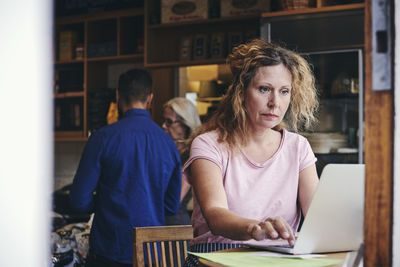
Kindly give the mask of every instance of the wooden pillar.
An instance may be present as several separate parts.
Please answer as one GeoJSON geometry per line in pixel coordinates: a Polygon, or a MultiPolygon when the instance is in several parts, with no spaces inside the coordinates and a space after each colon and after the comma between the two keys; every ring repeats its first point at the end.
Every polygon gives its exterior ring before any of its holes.
{"type": "Polygon", "coordinates": [[[366,173],[365,196],[364,237],[365,248],[364,253],[364,266],[368,267],[377,266],[391,266],[392,254],[392,219],[393,157],[393,89],[388,91],[372,91],[372,54],[371,17],[372,19],[371,0],[366,0],[365,17],[365,98],[364,102],[365,108],[364,114],[365,122],[365,159],[366,173]]]}
{"type": "Polygon", "coordinates": [[[153,80],[153,85],[154,97],[152,106],[151,111],[152,117],[155,122],[161,126],[163,119],[163,105],[171,98],[175,97],[174,92],[174,68],[158,68],[156,69],[151,69],[152,76],[153,80]]]}

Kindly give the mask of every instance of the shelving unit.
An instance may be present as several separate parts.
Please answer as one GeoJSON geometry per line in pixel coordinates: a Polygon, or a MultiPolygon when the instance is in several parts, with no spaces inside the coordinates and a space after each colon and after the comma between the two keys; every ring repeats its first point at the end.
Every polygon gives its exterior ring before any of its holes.
{"type": "Polygon", "coordinates": [[[146,1],[145,28],[145,42],[146,46],[145,53],[145,66],[150,68],[171,67],[175,67],[197,65],[222,64],[225,62],[227,54],[231,51],[229,39],[233,35],[240,35],[242,41],[246,39],[251,39],[255,37],[259,37],[260,19],[260,15],[251,15],[234,17],[205,19],[181,22],[161,24],[162,23],[151,24],[152,17],[161,14],[160,5],[160,1],[154,0],[146,1]],[[188,60],[181,60],[180,57],[181,42],[184,37],[193,39],[198,34],[206,36],[206,46],[210,47],[209,42],[213,34],[224,34],[223,54],[220,57],[214,58],[210,55],[200,59],[194,59],[192,54],[192,59],[188,60]]]}
{"type": "MultiPolygon", "coordinates": [[[[178,78],[174,70],[178,67],[198,65],[221,64],[226,63],[226,56],[230,51],[228,44],[230,34],[241,34],[243,42],[247,38],[265,36],[266,26],[270,22],[279,25],[277,32],[281,38],[289,40],[289,49],[292,40],[296,41],[298,50],[304,52],[340,48],[361,48],[364,42],[362,29],[353,34],[360,26],[363,16],[364,3],[327,6],[328,1],[316,0],[316,7],[296,10],[267,12],[256,15],[221,18],[216,18],[165,24],[154,23],[154,16],[161,15],[161,0],[147,0],[143,8],[135,8],[91,14],[71,16],[56,19],[55,36],[55,70],[61,69],[66,66],[81,66],[83,85],[81,91],[72,91],[54,92],[55,101],[72,102],[78,98],[82,99],[82,115],[81,127],[77,130],[56,130],[55,135],[55,141],[87,140],[91,127],[90,122],[93,115],[88,109],[90,98],[100,90],[106,90],[110,82],[109,71],[112,66],[119,64],[142,64],[146,67],[151,68],[157,95],[152,113],[153,117],[158,123],[163,115],[158,106],[176,94],[175,87],[178,78]],[[184,60],[180,58],[180,45],[183,37],[192,36],[196,34],[202,34],[209,37],[217,33],[224,33],[224,53],[219,57],[208,57],[184,60]],[[83,44],[84,55],[82,59],[72,59],[60,60],[59,55],[59,35],[60,31],[73,31],[77,33],[77,42],[83,44]],[[318,17],[324,26],[315,25],[317,32],[309,32],[309,35],[301,36],[296,35],[298,27],[306,27],[318,17]],[[108,54],[98,55],[91,53],[99,43],[106,43],[108,47],[108,54]],[[336,40],[333,47],[328,36],[339,36],[343,32],[341,40],[336,40]],[[302,48],[309,46],[309,51],[302,48]],[[328,25],[327,29],[322,28],[328,25]],[[334,24],[339,21],[339,25],[334,24]]],[[[268,33],[273,40],[276,34],[273,30],[268,33]]]]}
{"type": "Polygon", "coordinates": [[[313,133],[305,133],[318,159],[316,170],[320,173],[324,166],[329,163],[363,163],[363,83],[364,15],[365,3],[350,4],[327,6],[325,1],[317,0],[317,7],[295,10],[291,10],[262,13],[261,34],[262,38],[284,45],[303,54],[306,59],[311,63],[316,77],[317,87],[319,91],[320,103],[319,117],[320,123],[315,129],[313,133]],[[326,138],[323,142],[321,138],[326,138]],[[332,147],[327,146],[332,143],[332,147]],[[354,81],[355,85],[351,86],[354,81]]]}
{"type": "MultiPolygon", "coordinates": [[[[98,121],[97,115],[105,120],[103,112],[108,106],[101,106],[102,110],[90,111],[90,102],[94,101],[93,96],[102,94],[109,98],[113,97],[115,88],[109,88],[110,81],[109,68],[116,64],[138,64],[143,65],[144,55],[144,8],[133,8],[129,9],[57,18],[55,24],[55,72],[59,77],[63,69],[80,69],[79,74],[73,73],[74,77],[82,82],[81,90],[69,90],[68,86],[61,91],[58,89],[63,87],[62,81],[56,82],[54,95],[55,103],[55,141],[86,141],[94,125],[93,121],[98,121]],[[82,44],[83,50],[83,58],[76,58],[72,50],[70,58],[60,60],[60,33],[64,31],[73,32],[75,40],[71,46],[73,50],[76,44],[82,44]],[[65,105],[66,109],[58,111],[59,105],[65,105]],[[71,112],[68,105],[78,105],[71,112]],[[72,120],[76,123],[73,127],[67,122],[72,120]]],[[[96,128],[102,124],[98,122],[96,128]]]]}
{"type": "Polygon", "coordinates": [[[265,39],[284,44],[289,48],[301,52],[311,52],[331,50],[360,48],[364,46],[364,13],[365,3],[358,3],[356,4],[351,4],[328,6],[295,10],[272,12],[262,14],[261,34],[265,39]]]}

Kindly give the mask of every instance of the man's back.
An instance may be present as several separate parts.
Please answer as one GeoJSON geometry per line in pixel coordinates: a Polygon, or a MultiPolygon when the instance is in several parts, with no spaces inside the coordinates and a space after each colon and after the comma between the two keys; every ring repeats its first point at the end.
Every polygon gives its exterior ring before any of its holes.
{"type": "Polygon", "coordinates": [[[125,263],[132,263],[132,235],[131,230],[133,226],[144,226],[163,225],[165,214],[175,213],[179,207],[181,180],[179,155],[175,145],[168,135],[151,120],[149,112],[142,109],[130,109],[124,114],[124,118],[118,122],[100,129],[89,140],[81,159],[71,192],[71,203],[74,208],[83,212],[95,212],[90,241],[90,248],[97,254],[102,255],[115,261],[125,263]],[[92,192],[96,189],[96,197],[92,202],[92,192]]]}

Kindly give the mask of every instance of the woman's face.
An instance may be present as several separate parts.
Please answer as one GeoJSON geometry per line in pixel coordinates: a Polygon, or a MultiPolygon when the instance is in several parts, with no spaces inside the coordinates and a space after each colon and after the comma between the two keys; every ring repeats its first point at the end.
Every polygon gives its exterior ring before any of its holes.
{"type": "Polygon", "coordinates": [[[282,64],[272,66],[266,66],[258,68],[255,75],[245,93],[245,105],[250,125],[256,129],[272,128],[278,125],[282,120],[289,106],[291,97],[291,87],[292,77],[290,71],[282,64]]]}
{"type": "Polygon", "coordinates": [[[171,137],[175,142],[176,143],[181,140],[185,140],[185,133],[186,129],[184,125],[179,121],[178,120],[177,115],[174,110],[169,107],[165,107],[163,114],[164,120],[162,127],[171,137]]]}

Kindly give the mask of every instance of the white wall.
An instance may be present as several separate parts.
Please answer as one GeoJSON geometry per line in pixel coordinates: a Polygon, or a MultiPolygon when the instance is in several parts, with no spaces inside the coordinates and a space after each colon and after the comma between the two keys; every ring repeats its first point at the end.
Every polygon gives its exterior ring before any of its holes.
{"type": "Polygon", "coordinates": [[[1,38],[0,53],[0,121],[1,125],[0,138],[0,266],[30,266],[37,267],[48,266],[50,262],[49,244],[48,239],[50,227],[50,193],[52,185],[52,111],[52,21],[51,12],[53,3],[49,0],[13,0],[15,1],[0,1],[0,34],[1,38]]]}

